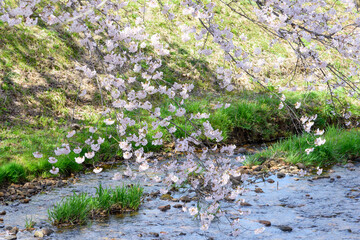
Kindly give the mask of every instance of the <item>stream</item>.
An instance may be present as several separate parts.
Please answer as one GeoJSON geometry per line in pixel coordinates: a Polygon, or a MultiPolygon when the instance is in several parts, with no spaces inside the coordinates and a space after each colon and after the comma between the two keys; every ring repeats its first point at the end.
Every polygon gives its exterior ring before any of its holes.
{"type": "MultiPolygon", "coordinates": [[[[235,203],[223,202],[224,208],[227,212],[225,216],[213,222],[208,231],[201,231],[199,227],[199,221],[193,219],[188,213],[184,213],[181,208],[174,208],[174,204],[184,204],[184,203],[162,200],[158,197],[143,203],[137,213],[113,215],[106,219],[99,221],[92,221],[89,225],[66,229],[59,229],[47,223],[47,209],[60,200],[74,191],[94,193],[99,181],[106,187],[112,187],[131,182],[126,180],[115,181],[111,179],[115,172],[123,170],[121,166],[116,169],[108,170],[96,175],[92,173],[82,175],[76,183],[62,188],[58,188],[32,197],[30,203],[26,204],[12,203],[7,206],[0,206],[1,211],[6,210],[6,215],[2,216],[5,226],[17,226],[20,230],[25,228],[25,219],[30,217],[37,222],[36,227],[50,227],[56,231],[43,239],[69,239],[73,240],[94,239],[104,240],[110,239],[251,239],[360,239],[360,165],[356,164],[352,169],[338,166],[333,167],[329,178],[321,178],[313,181],[313,176],[299,178],[287,176],[279,179],[274,175],[268,177],[276,181],[272,183],[258,179],[253,183],[246,186],[251,190],[245,194],[244,199],[252,206],[241,206],[241,210],[251,212],[240,216],[240,221],[243,232],[237,237],[231,236],[231,228],[227,220],[239,217],[238,206],[234,207],[235,203]],[[264,226],[259,220],[271,221],[271,226],[265,227],[265,231],[257,235],[253,231],[264,226]],[[173,207],[165,212],[160,211],[157,207],[169,204],[173,207]],[[254,188],[261,188],[264,193],[255,193],[254,188]],[[283,226],[290,227],[285,230],[283,226]]],[[[153,185],[143,181],[138,177],[140,184],[144,186],[144,192],[151,193],[163,187],[161,183],[153,185]]],[[[19,231],[16,239],[36,239],[33,232],[19,231]]],[[[171,195],[176,198],[180,198],[185,193],[177,192],[171,195]]],[[[6,235],[4,230],[0,229],[0,239],[5,239],[6,235]]],[[[186,207],[195,206],[196,202],[186,203],[186,207]]]]}

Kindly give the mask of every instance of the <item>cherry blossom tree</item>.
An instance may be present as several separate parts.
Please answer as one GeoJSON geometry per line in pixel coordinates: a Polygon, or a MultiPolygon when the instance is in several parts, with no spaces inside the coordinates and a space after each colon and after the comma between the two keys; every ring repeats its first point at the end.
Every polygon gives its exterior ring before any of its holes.
{"type": "MultiPolygon", "coordinates": [[[[296,109],[301,109],[301,101],[291,106],[282,91],[313,90],[327,90],[331,96],[326,104],[333,105],[333,113],[343,117],[347,127],[359,125],[350,121],[351,113],[336,93],[339,89],[351,97],[360,99],[360,90],[356,82],[359,76],[360,18],[354,1],[290,0],[239,1],[221,0],[185,0],[179,3],[175,1],[136,0],[132,1],[98,0],[46,0],[18,1],[0,0],[0,20],[11,26],[18,25],[33,26],[40,22],[61,28],[71,33],[76,33],[82,46],[86,48],[94,61],[86,65],[77,65],[77,70],[81,72],[86,80],[93,82],[100,91],[104,108],[101,114],[105,124],[116,129],[117,136],[92,137],[97,130],[93,125],[89,129],[89,137],[84,143],[63,145],[54,150],[54,155],[49,157],[49,163],[56,164],[56,156],[69,154],[72,150],[78,156],[73,160],[80,165],[87,159],[93,159],[107,137],[116,139],[128,165],[124,175],[135,178],[137,171],[142,172],[151,169],[159,174],[151,179],[156,182],[162,181],[170,187],[174,184],[180,186],[184,184],[195,190],[200,198],[199,208],[184,209],[201,220],[201,229],[206,230],[214,219],[224,214],[220,202],[225,199],[233,199],[240,204],[239,195],[245,191],[241,184],[248,177],[237,169],[244,157],[231,158],[236,146],[218,145],[223,139],[221,130],[215,129],[208,120],[210,114],[204,113],[191,114],[187,111],[185,103],[189,100],[194,89],[194,84],[177,82],[171,83],[163,79],[162,67],[164,58],[170,54],[168,46],[157,34],[149,35],[146,12],[157,11],[159,17],[171,27],[180,30],[182,41],[196,40],[196,58],[210,58],[215,53],[221,56],[216,73],[219,85],[225,94],[236,89],[235,79],[243,78],[271,93],[279,102],[279,110],[286,108],[290,113],[296,125],[302,127],[303,131],[319,136],[310,148],[305,150],[308,155],[318,146],[325,144],[326,140],[320,137],[325,131],[311,129],[317,116],[300,116],[296,109]],[[277,68],[290,63],[278,58],[265,56],[264,52],[278,44],[292,50],[295,60],[286,83],[275,88],[270,88],[271,77],[267,77],[264,69],[277,68]],[[257,47],[252,50],[242,47],[249,41],[245,32],[228,25],[219,9],[227,9],[235,20],[257,27],[272,37],[265,49],[257,47]],[[151,145],[163,145],[164,130],[169,133],[175,144],[175,152],[183,154],[184,159],[171,158],[160,162],[143,149],[150,142],[146,137],[150,130],[155,131],[151,145]],[[152,122],[137,122],[129,116],[129,112],[151,116],[152,122]],[[185,130],[173,120],[185,118],[191,128],[185,130]],[[338,68],[332,55],[346,63],[346,68],[338,68]],[[162,112],[160,106],[161,102],[168,102],[168,111],[162,112]],[[177,138],[176,131],[183,132],[185,137],[177,138]],[[204,139],[210,141],[212,145],[205,143],[204,139]],[[84,153],[84,147],[91,150],[84,153]]],[[[237,220],[231,222],[235,235],[240,233],[237,220]]],[[[78,98],[87,95],[86,90],[79,87],[78,98]]],[[[74,129],[65,136],[70,139],[77,133],[74,129]]],[[[53,167],[50,172],[57,175],[60,169],[53,167]]],[[[36,151],[34,158],[43,158],[42,153],[36,151]]],[[[120,179],[122,174],[116,174],[113,179],[120,179]]],[[[98,173],[103,169],[95,168],[93,172],[98,173]]],[[[218,107],[230,107],[220,103],[218,107]]],[[[256,234],[264,230],[257,229],[256,234]]]]}

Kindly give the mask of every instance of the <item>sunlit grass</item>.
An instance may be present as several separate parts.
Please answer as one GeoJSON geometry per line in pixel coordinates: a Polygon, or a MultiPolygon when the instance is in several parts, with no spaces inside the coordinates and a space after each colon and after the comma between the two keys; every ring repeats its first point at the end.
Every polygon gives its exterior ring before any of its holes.
{"type": "Polygon", "coordinates": [[[327,128],[323,137],[326,141],[325,145],[315,147],[314,151],[309,154],[306,154],[305,149],[314,147],[313,143],[316,137],[310,134],[306,134],[299,136],[294,136],[282,141],[280,141],[274,144],[267,149],[250,157],[248,163],[250,164],[255,163],[260,157],[271,158],[284,158],[285,161],[295,164],[300,162],[310,166],[318,166],[325,167],[337,163],[342,163],[354,158],[360,156],[360,133],[359,129],[343,130],[333,127],[327,128]]]}
{"type": "Polygon", "coordinates": [[[102,217],[114,212],[137,211],[140,205],[143,188],[138,185],[126,186],[118,186],[114,189],[108,188],[103,188],[100,183],[96,190],[95,196],[90,196],[85,193],[76,194],[76,193],[63,199],[63,200],[55,204],[52,208],[48,209],[48,217],[51,223],[55,225],[79,225],[84,224],[91,218],[102,217]]]}

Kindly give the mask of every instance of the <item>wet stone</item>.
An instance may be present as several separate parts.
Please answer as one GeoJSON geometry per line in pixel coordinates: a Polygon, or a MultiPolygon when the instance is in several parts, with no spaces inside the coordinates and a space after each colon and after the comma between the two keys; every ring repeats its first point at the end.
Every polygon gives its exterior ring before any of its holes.
{"type": "Polygon", "coordinates": [[[297,163],[296,166],[298,169],[305,169],[305,165],[302,163],[297,163]]]}
{"type": "Polygon", "coordinates": [[[26,204],[30,202],[30,199],[23,199],[22,201],[21,199],[21,203],[22,203],[26,204]]]}
{"type": "Polygon", "coordinates": [[[16,227],[12,227],[9,231],[8,229],[8,234],[12,235],[16,235],[18,233],[19,229],[16,227]]]}
{"type": "Polygon", "coordinates": [[[246,148],[240,147],[237,152],[240,154],[246,154],[247,152],[247,150],[245,149],[246,148]]]}
{"type": "Polygon", "coordinates": [[[271,222],[266,220],[259,220],[258,222],[268,227],[271,226],[271,222]]]}
{"type": "Polygon", "coordinates": [[[261,171],[262,170],[262,166],[258,165],[259,166],[254,166],[252,169],[252,170],[257,171],[261,171]]]}
{"type": "Polygon", "coordinates": [[[172,200],[173,197],[169,194],[164,194],[159,198],[162,200],[172,200]]]}
{"type": "Polygon", "coordinates": [[[163,206],[159,206],[158,209],[164,212],[170,209],[172,207],[169,205],[165,205],[163,206]]]}
{"type": "Polygon", "coordinates": [[[272,179],[267,179],[267,182],[269,183],[273,183],[276,182],[272,179]]]}
{"type": "Polygon", "coordinates": [[[150,232],[149,234],[154,237],[159,237],[160,236],[159,233],[154,232],[150,232]]]}
{"type": "Polygon", "coordinates": [[[182,208],[184,206],[181,204],[177,204],[173,205],[173,208],[182,208]]]}
{"type": "Polygon", "coordinates": [[[184,196],[180,198],[180,201],[185,202],[191,202],[191,198],[188,196],[184,196]]]}
{"type": "Polygon", "coordinates": [[[155,191],[150,193],[150,197],[153,197],[154,198],[158,196],[159,194],[160,196],[160,191],[158,190],[159,191],[155,191]]]}
{"type": "Polygon", "coordinates": [[[280,225],[276,226],[278,228],[282,231],[287,232],[291,232],[293,229],[291,227],[284,225],[280,225]]]}
{"type": "Polygon", "coordinates": [[[281,172],[278,172],[277,175],[278,178],[284,178],[285,177],[285,173],[281,172]]]}
{"type": "Polygon", "coordinates": [[[48,236],[52,234],[54,231],[52,229],[48,228],[44,228],[43,230],[42,228],[42,232],[44,236],[48,236]]]}
{"type": "Polygon", "coordinates": [[[260,188],[255,188],[255,192],[258,193],[264,193],[264,191],[260,188]]]}
{"type": "Polygon", "coordinates": [[[6,211],[4,211],[6,210],[2,211],[1,210],[0,215],[6,215],[6,211]]]}
{"type": "Polygon", "coordinates": [[[43,238],[44,237],[44,233],[41,231],[35,231],[34,236],[34,237],[43,238]]]}
{"type": "Polygon", "coordinates": [[[241,201],[240,206],[252,206],[252,204],[246,202],[242,202],[241,201]]]}

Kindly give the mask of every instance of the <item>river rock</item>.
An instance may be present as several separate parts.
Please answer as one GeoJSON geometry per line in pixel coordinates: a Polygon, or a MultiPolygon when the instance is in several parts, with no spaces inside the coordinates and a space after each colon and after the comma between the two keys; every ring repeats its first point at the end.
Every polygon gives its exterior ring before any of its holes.
{"type": "Polygon", "coordinates": [[[4,193],[0,191],[0,197],[4,197],[5,194],[4,193]]]}
{"type": "Polygon", "coordinates": [[[293,229],[289,226],[283,225],[280,225],[276,226],[276,227],[285,232],[291,232],[293,229]]]}
{"type": "Polygon", "coordinates": [[[23,188],[30,189],[35,189],[35,185],[33,183],[29,182],[27,183],[25,183],[23,187],[23,188]]]}
{"type": "Polygon", "coordinates": [[[173,205],[173,208],[182,208],[184,206],[181,204],[177,204],[173,205]]]}
{"type": "Polygon", "coordinates": [[[245,202],[241,202],[240,205],[243,206],[252,206],[252,204],[245,202]]]}
{"type": "Polygon", "coordinates": [[[274,180],[270,178],[271,179],[267,179],[267,182],[270,183],[274,183],[275,181],[274,180]]]}
{"type": "Polygon", "coordinates": [[[32,200],[30,199],[26,199],[26,198],[22,200],[21,199],[21,203],[27,204],[28,203],[32,200]]]}
{"type": "Polygon", "coordinates": [[[16,235],[17,234],[19,230],[18,227],[11,227],[11,229],[7,230],[7,233],[10,235],[16,235]]]}
{"type": "Polygon", "coordinates": [[[259,220],[258,222],[268,227],[271,226],[271,222],[266,220],[259,220]]]}
{"type": "Polygon", "coordinates": [[[262,170],[262,166],[260,165],[256,165],[258,166],[253,166],[252,169],[254,171],[261,171],[262,170]]]}
{"type": "Polygon", "coordinates": [[[277,175],[278,178],[284,178],[286,176],[285,173],[281,172],[278,172],[277,175]]]}
{"type": "Polygon", "coordinates": [[[355,165],[352,163],[348,163],[344,165],[344,167],[349,168],[353,168],[355,165]]]}
{"type": "Polygon", "coordinates": [[[6,211],[4,210],[0,212],[0,215],[6,215],[6,211]]]}
{"type": "Polygon", "coordinates": [[[260,188],[255,188],[255,190],[253,190],[257,193],[264,193],[264,191],[260,188]]]}
{"type": "Polygon", "coordinates": [[[301,169],[305,169],[305,165],[302,163],[298,163],[296,164],[297,168],[301,169]]]}
{"type": "Polygon", "coordinates": [[[43,227],[42,232],[44,236],[48,236],[52,234],[54,231],[52,229],[48,228],[44,228],[43,227]]]}
{"type": "Polygon", "coordinates": [[[148,233],[154,237],[159,237],[160,236],[159,233],[153,232],[148,233]]]}
{"type": "Polygon", "coordinates": [[[34,236],[34,237],[43,238],[44,237],[44,233],[41,231],[35,231],[34,236]]]}
{"type": "Polygon", "coordinates": [[[245,149],[246,148],[240,147],[237,152],[240,154],[246,154],[247,152],[247,150],[245,149]]]}
{"type": "Polygon", "coordinates": [[[173,197],[169,194],[164,194],[159,198],[162,200],[169,200],[169,201],[173,199],[173,197]]]}
{"type": "Polygon", "coordinates": [[[180,198],[180,201],[187,203],[185,202],[191,202],[191,198],[188,196],[184,196],[180,198]]]}
{"type": "Polygon", "coordinates": [[[165,205],[163,206],[159,206],[158,209],[164,212],[170,209],[172,207],[169,205],[165,205]]]}
{"type": "Polygon", "coordinates": [[[158,190],[150,193],[150,197],[155,198],[159,195],[160,195],[160,191],[158,190]]]}

